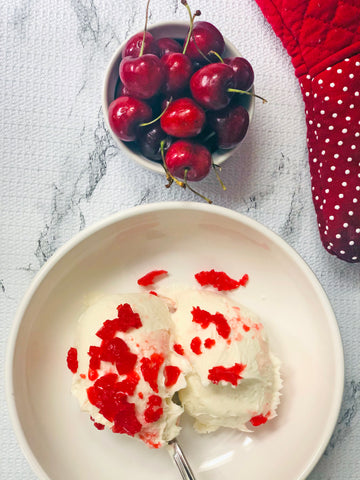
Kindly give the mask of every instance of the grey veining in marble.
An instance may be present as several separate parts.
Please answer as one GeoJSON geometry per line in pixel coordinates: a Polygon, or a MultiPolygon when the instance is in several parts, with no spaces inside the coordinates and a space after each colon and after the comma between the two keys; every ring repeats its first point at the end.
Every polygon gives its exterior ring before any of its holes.
{"type": "MultiPolygon", "coordinates": [[[[168,200],[199,200],[194,195],[175,186],[165,189],[165,179],[135,164],[117,149],[105,125],[101,108],[102,83],[106,66],[118,45],[143,27],[145,1],[105,0],[65,0],[57,3],[46,0],[5,0],[0,6],[0,112],[1,132],[0,191],[1,199],[0,252],[0,370],[3,377],[6,344],[16,308],[34,276],[59,247],[79,231],[110,214],[139,204],[168,200]]],[[[360,478],[357,459],[360,443],[360,265],[348,265],[329,255],[320,244],[311,197],[303,101],[289,58],[253,0],[236,1],[198,0],[190,5],[202,11],[202,18],[215,23],[253,64],[256,76],[256,89],[270,102],[256,105],[254,118],[242,147],[224,166],[221,176],[228,189],[223,193],[213,175],[201,182],[198,189],[219,204],[248,215],[275,231],[296,249],[314,271],[328,295],[337,317],[344,346],[346,379],[343,404],[335,430],[326,451],[310,476],[309,480],[356,480],[360,478]]],[[[34,480],[35,476],[21,453],[6,413],[0,419],[0,478],[34,480]]],[[[178,0],[152,0],[150,23],[172,19],[187,21],[187,13],[178,0]]],[[[6,410],[3,382],[0,388],[0,402],[6,410]]]]}

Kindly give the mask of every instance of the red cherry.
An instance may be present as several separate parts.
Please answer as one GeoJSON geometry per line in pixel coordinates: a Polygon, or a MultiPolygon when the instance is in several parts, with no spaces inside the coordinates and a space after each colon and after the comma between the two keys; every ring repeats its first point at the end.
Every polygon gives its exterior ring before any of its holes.
{"type": "Polygon", "coordinates": [[[182,52],[182,47],[180,43],[173,39],[171,38],[165,37],[157,40],[156,43],[159,50],[159,56],[161,57],[167,53],[182,52]]]}
{"type": "Polygon", "coordinates": [[[190,83],[190,87],[193,98],[202,106],[207,109],[215,110],[219,110],[226,107],[230,102],[233,93],[229,92],[228,88],[234,88],[234,73],[231,67],[223,63],[213,63],[205,66],[196,72],[191,78],[190,83]]]}
{"type": "Polygon", "coordinates": [[[204,125],[206,117],[204,111],[190,98],[182,98],[172,101],[160,119],[161,127],[168,135],[185,138],[198,135],[201,131],[204,125]]]}
{"type": "Polygon", "coordinates": [[[193,141],[187,140],[178,140],[170,146],[165,157],[165,163],[172,176],[184,179],[185,177],[185,171],[187,171],[187,180],[192,181],[200,181],[208,175],[211,167],[211,154],[204,146],[193,141]]]}
{"type": "Polygon", "coordinates": [[[126,142],[135,140],[136,136],[136,127],[141,123],[150,121],[152,117],[152,110],[146,103],[142,101],[129,96],[123,96],[114,100],[109,107],[109,123],[112,130],[120,139],[126,142]]]}
{"type": "Polygon", "coordinates": [[[163,66],[158,57],[152,54],[145,54],[137,58],[129,57],[122,58],[119,69],[120,78],[126,88],[136,97],[144,99],[148,99],[157,93],[160,89],[164,80],[164,75],[163,66]]]}
{"type": "Polygon", "coordinates": [[[226,149],[232,148],[240,142],[246,134],[249,124],[249,116],[247,110],[242,106],[240,105],[235,107],[229,106],[223,110],[208,112],[207,117],[209,125],[217,133],[217,143],[219,148],[226,149]]]}
{"type": "Polygon", "coordinates": [[[163,65],[165,78],[162,89],[162,91],[165,95],[172,96],[177,95],[186,88],[192,74],[192,64],[190,58],[182,53],[175,52],[173,53],[168,53],[161,57],[161,61],[163,65]]]}
{"type": "MultiPolygon", "coordinates": [[[[131,37],[126,44],[122,52],[122,58],[129,56],[134,57],[138,57],[140,53],[143,40],[144,33],[140,32],[131,37]]],[[[159,55],[159,49],[151,33],[146,32],[145,37],[145,45],[143,53],[150,54],[159,55]]]]}
{"type": "Polygon", "coordinates": [[[204,58],[199,51],[200,50],[204,55],[208,56],[208,53],[212,50],[216,52],[220,55],[223,53],[225,46],[224,38],[218,29],[211,23],[202,21],[194,22],[193,32],[186,51],[186,54],[193,60],[204,62],[204,58]]]}
{"type": "Polygon", "coordinates": [[[245,58],[241,57],[230,57],[223,59],[224,63],[228,65],[233,69],[234,73],[234,88],[242,90],[248,90],[252,87],[254,80],[254,72],[252,67],[250,63],[245,58]]]}

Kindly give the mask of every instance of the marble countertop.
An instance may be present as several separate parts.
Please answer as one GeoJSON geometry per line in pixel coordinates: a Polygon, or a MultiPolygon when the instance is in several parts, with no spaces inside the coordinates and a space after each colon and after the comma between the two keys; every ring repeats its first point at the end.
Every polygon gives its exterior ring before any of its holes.
{"type": "MultiPolygon", "coordinates": [[[[0,6],[0,57],[1,157],[0,194],[1,198],[0,255],[0,373],[4,377],[6,344],[17,306],[35,274],[57,249],[80,230],[113,213],[136,205],[168,200],[199,201],[191,192],[176,188],[166,189],[162,177],[135,164],[116,147],[104,123],[101,106],[102,85],[105,69],[114,51],[122,41],[143,27],[145,1],[105,0],[67,0],[60,2],[45,0],[7,0],[0,6]]],[[[289,57],[263,17],[254,0],[236,1],[198,0],[190,6],[202,10],[202,18],[214,23],[253,65],[256,77],[256,91],[268,99],[268,104],[257,103],[249,132],[240,149],[225,165],[221,174],[228,191],[223,192],[212,176],[201,182],[200,190],[218,204],[250,216],[279,234],[304,258],[320,280],[335,311],[343,341],[345,357],[345,387],[343,404],[335,431],[323,456],[309,478],[313,480],[359,479],[357,456],[360,448],[360,293],[360,265],[345,263],[329,255],[320,243],[312,200],[307,156],[304,105],[289,57]]],[[[0,404],[5,412],[0,419],[0,478],[30,480],[35,478],[16,441],[7,412],[3,381],[0,388],[0,404]]],[[[187,20],[186,12],[179,0],[152,0],[150,24],[167,20],[187,20]]]]}

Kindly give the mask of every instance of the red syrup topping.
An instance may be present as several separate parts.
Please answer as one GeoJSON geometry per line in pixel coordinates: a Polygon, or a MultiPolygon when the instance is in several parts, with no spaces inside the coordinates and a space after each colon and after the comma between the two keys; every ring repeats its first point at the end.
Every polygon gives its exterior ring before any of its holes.
{"type": "Polygon", "coordinates": [[[222,380],[230,383],[235,386],[237,385],[239,380],[243,379],[240,375],[247,366],[243,364],[235,363],[232,367],[216,366],[209,370],[208,378],[212,383],[217,384],[222,380]]]}
{"type": "Polygon", "coordinates": [[[250,330],[250,327],[244,324],[243,325],[243,329],[246,333],[247,332],[250,330]]]}
{"type": "Polygon", "coordinates": [[[113,338],[117,332],[126,332],[134,327],[136,329],[141,327],[142,323],[139,314],[134,312],[129,304],[126,303],[117,307],[118,315],[116,319],[110,320],[106,320],[103,325],[96,334],[100,338],[103,340],[109,340],[113,338]]]}
{"type": "Polygon", "coordinates": [[[148,273],[142,277],[137,281],[138,285],[143,286],[148,286],[153,284],[156,277],[163,276],[161,275],[166,275],[168,272],[165,270],[155,270],[148,273]]]}
{"type": "Polygon", "coordinates": [[[205,286],[210,285],[220,291],[226,291],[233,290],[241,286],[245,286],[249,278],[247,274],[246,274],[238,281],[229,277],[225,272],[220,272],[213,270],[207,271],[202,271],[194,275],[198,282],[201,286],[205,286]]]}
{"type": "Polygon", "coordinates": [[[81,375],[80,373],[80,377],[83,379],[86,379],[86,375],[82,373],[81,375]]]}
{"type": "Polygon", "coordinates": [[[227,321],[223,314],[219,313],[211,314],[205,310],[203,310],[199,307],[193,307],[192,314],[193,318],[193,322],[200,324],[203,329],[207,328],[211,324],[209,323],[214,323],[216,327],[217,333],[225,339],[229,337],[231,330],[230,326],[227,321]]]}
{"type": "Polygon", "coordinates": [[[163,414],[162,401],[161,397],[157,395],[152,395],[148,397],[147,407],[144,412],[144,417],[146,422],[148,423],[152,423],[157,421],[162,415],[163,414]]]}
{"type": "Polygon", "coordinates": [[[173,366],[169,365],[171,366],[166,366],[164,369],[164,373],[165,381],[164,383],[166,387],[170,387],[176,384],[176,383],[181,372],[181,371],[177,366],[173,366]]]}
{"type": "Polygon", "coordinates": [[[252,425],[256,427],[257,426],[264,424],[268,421],[268,418],[265,416],[261,414],[259,415],[257,415],[251,418],[250,421],[252,424],[252,425]]]}
{"type": "Polygon", "coordinates": [[[142,399],[144,398],[144,394],[141,392],[139,392],[138,395],[139,398],[142,399]]]}
{"type": "Polygon", "coordinates": [[[153,291],[149,291],[149,294],[156,296],[158,296],[157,292],[156,292],[152,290],[153,291]]]}
{"type": "Polygon", "coordinates": [[[198,337],[194,337],[191,342],[190,347],[193,352],[197,355],[199,355],[202,353],[201,350],[201,339],[198,337]]]}
{"type": "Polygon", "coordinates": [[[71,372],[74,374],[77,372],[78,368],[77,349],[73,347],[72,347],[68,350],[67,357],[67,365],[71,372]]]}
{"type": "Polygon", "coordinates": [[[179,344],[174,344],[173,348],[175,352],[179,354],[180,355],[184,355],[184,351],[183,347],[179,344]]]}
{"type": "Polygon", "coordinates": [[[154,392],[158,393],[158,385],[157,381],[160,368],[164,361],[163,355],[157,353],[153,353],[150,358],[143,357],[141,360],[141,371],[145,381],[149,383],[150,386],[154,392]]]}
{"type": "Polygon", "coordinates": [[[216,344],[214,343],[216,343],[214,339],[208,338],[207,338],[204,343],[205,348],[209,349],[216,344]]]}

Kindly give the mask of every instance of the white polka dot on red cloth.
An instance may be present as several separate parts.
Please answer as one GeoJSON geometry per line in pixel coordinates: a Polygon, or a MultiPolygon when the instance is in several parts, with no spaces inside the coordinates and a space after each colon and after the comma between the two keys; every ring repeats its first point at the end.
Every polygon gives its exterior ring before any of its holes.
{"type": "Polygon", "coordinates": [[[317,214],[320,234],[324,245],[330,252],[348,261],[360,261],[360,141],[360,104],[360,71],[354,68],[360,66],[360,53],[355,56],[345,59],[334,66],[330,65],[316,76],[304,75],[301,80],[306,106],[306,117],[308,128],[308,144],[313,198],[317,214]]]}

